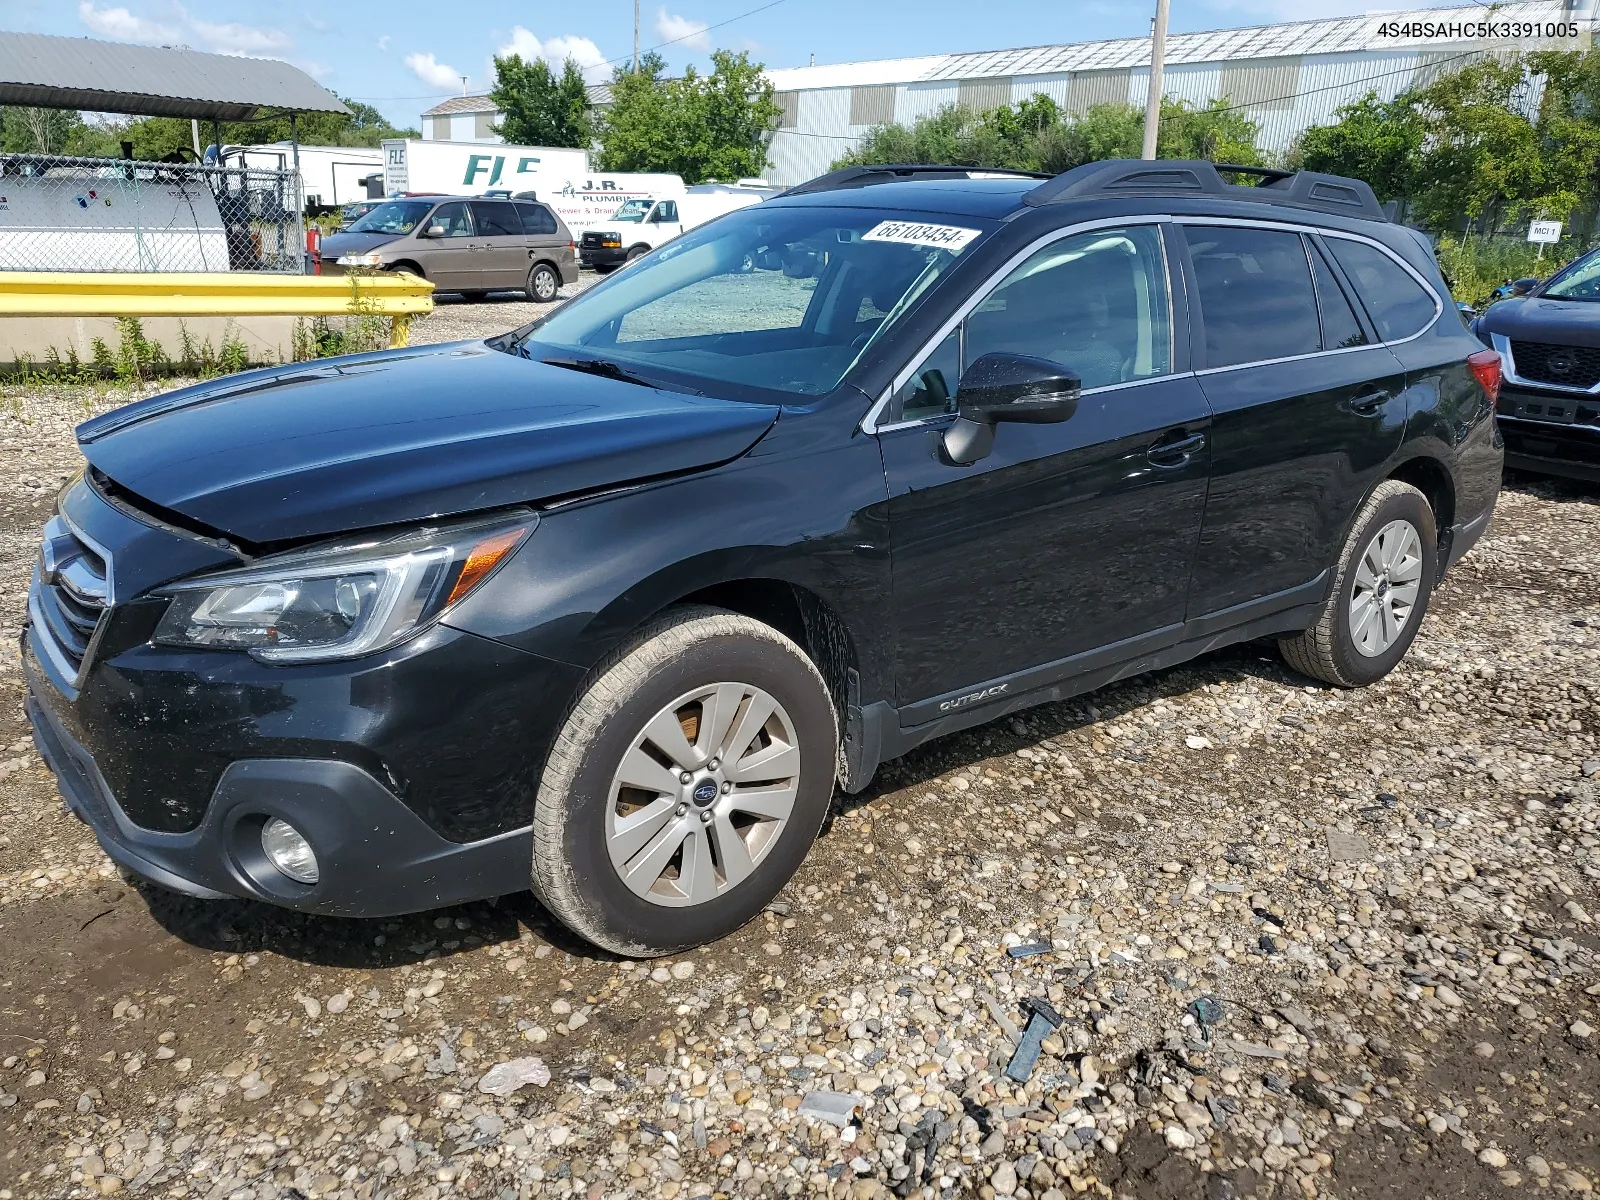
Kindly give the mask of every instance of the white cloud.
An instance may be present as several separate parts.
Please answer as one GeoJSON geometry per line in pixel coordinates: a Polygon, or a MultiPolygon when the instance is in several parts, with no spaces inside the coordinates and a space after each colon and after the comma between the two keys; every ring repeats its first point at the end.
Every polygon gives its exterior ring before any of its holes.
{"type": "Polygon", "coordinates": [[[169,44],[183,41],[183,34],[180,28],[155,22],[136,16],[125,7],[98,8],[89,0],[82,0],[78,7],[78,15],[83,24],[93,32],[107,38],[144,44],[169,44]]]}
{"type": "Polygon", "coordinates": [[[391,40],[391,35],[386,34],[379,37],[377,43],[377,47],[380,52],[386,52],[391,40]]]}
{"type": "Polygon", "coordinates": [[[181,6],[174,5],[178,24],[152,20],[137,15],[124,6],[98,8],[92,0],[81,0],[78,6],[79,19],[90,31],[106,38],[143,44],[193,44],[212,52],[242,56],[281,57],[293,48],[294,42],[288,33],[278,29],[235,22],[212,22],[193,17],[181,6]]]}
{"type": "Polygon", "coordinates": [[[335,74],[335,67],[312,60],[296,60],[294,64],[320,83],[326,84],[335,74]]]}
{"type": "Polygon", "coordinates": [[[575,35],[559,35],[542,41],[531,31],[519,25],[513,28],[509,41],[498,48],[497,56],[503,59],[517,54],[525,63],[543,59],[554,69],[559,71],[567,58],[573,59],[583,71],[588,71],[606,64],[605,56],[591,39],[575,35]]]}
{"type": "Polygon", "coordinates": [[[690,19],[678,14],[671,14],[663,7],[658,9],[655,27],[658,37],[665,43],[674,43],[696,50],[704,51],[710,49],[710,40],[705,22],[690,19]]]}
{"type": "Polygon", "coordinates": [[[455,89],[461,85],[462,75],[452,66],[438,62],[434,53],[412,53],[404,58],[405,65],[424,82],[434,87],[455,89]]]}
{"type": "Polygon", "coordinates": [[[201,43],[208,49],[218,53],[256,57],[267,56],[278,57],[293,47],[293,39],[281,30],[238,23],[214,23],[191,18],[189,24],[201,43]]]}
{"type": "Polygon", "coordinates": [[[320,33],[329,31],[331,27],[329,22],[325,19],[319,18],[310,13],[304,13],[303,18],[307,26],[313,30],[320,33]]]}

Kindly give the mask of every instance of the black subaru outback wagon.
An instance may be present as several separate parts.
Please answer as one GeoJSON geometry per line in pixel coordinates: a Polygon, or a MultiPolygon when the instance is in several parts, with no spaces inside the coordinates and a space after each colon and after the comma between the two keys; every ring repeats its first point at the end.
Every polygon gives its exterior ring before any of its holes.
{"type": "Polygon", "coordinates": [[[694,230],[512,335],[258,371],[148,399],[80,426],[86,472],[61,493],[31,582],[24,656],[37,741],[69,802],[126,870],[195,897],[240,896],[333,915],[388,915],[528,888],[583,937],[627,955],[663,953],[722,936],[761,910],[805,858],[835,791],[862,789],[880,763],[944,733],[1246,639],[1276,638],[1295,669],[1340,687],[1377,681],[1407,652],[1441,573],[1481,535],[1496,498],[1502,455],[1492,413],[1500,361],[1463,328],[1423,241],[1386,220],[1363,183],[1259,170],[1245,187],[1203,162],[1105,162],[1049,178],[920,167],[845,169],[694,230]]]}

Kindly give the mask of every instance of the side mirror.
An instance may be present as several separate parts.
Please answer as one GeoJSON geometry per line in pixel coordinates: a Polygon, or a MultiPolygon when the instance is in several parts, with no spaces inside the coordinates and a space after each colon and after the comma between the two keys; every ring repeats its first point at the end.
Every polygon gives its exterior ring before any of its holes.
{"type": "Polygon", "coordinates": [[[1539,285],[1540,281],[1537,277],[1523,277],[1512,282],[1511,291],[1513,296],[1523,296],[1528,294],[1539,285]]]}
{"type": "Polygon", "coordinates": [[[952,463],[967,466],[991,453],[997,422],[1054,423],[1070,419],[1076,413],[1082,384],[1079,375],[1046,358],[1000,352],[980,356],[961,377],[956,395],[958,418],[944,434],[943,448],[952,463]]]}
{"type": "Polygon", "coordinates": [[[447,231],[445,226],[440,223],[434,223],[427,225],[420,236],[428,238],[442,238],[447,236],[447,231]]]}

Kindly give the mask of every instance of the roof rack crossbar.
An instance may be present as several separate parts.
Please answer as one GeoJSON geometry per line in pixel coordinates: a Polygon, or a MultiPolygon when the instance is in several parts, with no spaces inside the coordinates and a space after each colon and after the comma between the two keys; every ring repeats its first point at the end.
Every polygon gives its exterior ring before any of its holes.
{"type": "Polygon", "coordinates": [[[1314,209],[1377,221],[1388,221],[1369,185],[1361,180],[1313,172],[1213,163],[1203,160],[1108,160],[1081,165],[1056,176],[1024,195],[1023,203],[1033,206],[1096,198],[1167,195],[1203,196],[1314,209]],[[1258,186],[1226,183],[1221,173],[1240,173],[1260,177],[1258,186]]]}
{"type": "Polygon", "coordinates": [[[1053,178],[1049,173],[1032,171],[962,165],[904,163],[900,164],[879,164],[844,167],[796,185],[778,195],[795,196],[864,186],[896,180],[927,179],[971,176],[974,172],[984,176],[1009,176],[1047,180],[1053,178]]]}

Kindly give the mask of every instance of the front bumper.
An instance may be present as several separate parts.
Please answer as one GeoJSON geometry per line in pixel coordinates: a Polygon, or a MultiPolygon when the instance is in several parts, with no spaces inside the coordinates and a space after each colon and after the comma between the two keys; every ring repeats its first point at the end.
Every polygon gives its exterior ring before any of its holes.
{"type": "MultiPolygon", "coordinates": [[[[1600,483],[1600,423],[1579,423],[1566,413],[1567,420],[1543,420],[1526,416],[1528,399],[1537,404],[1542,397],[1513,392],[1509,396],[1503,391],[1497,421],[1505,442],[1507,466],[1528,471],[1600,483]]],[[[1575,406],[1567,404],[1568,413],[1575,406]]]]}
{"type": "Polygon", "coordinates": [[[621,246],[613,247],[604,247],[584,244],[580,249],[580,260],[583,267],[592,269],[597,266],[615,266],[624,263],[627,257],[627,249],[621,246]]]}
{"type": "Polygon", "coordinates": [[[525,889],[531,862],[531,831],[525,826],[464,844],[446,839],[367,771],[340,759],[282,758],[240,759],[226,766],[210,795],[198,826],[182,831],[151,830],[130,820],[90,752],[70,733],[52,705],[61,703],[26,646],[23,657],[28,689],[24,702],[36,745],[71,810],[90,826],[106,853],[123,868],[166,889],[201,898],[246,898],[323,914],[356,917],[392,916],[525,889]],[[260,850],[260,827],[273,816],[290,822],[310,841],[320,866],[320,882],[309,887],[277,873],[260,850]]]}

